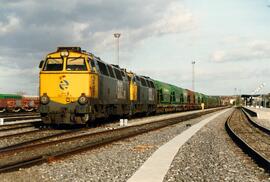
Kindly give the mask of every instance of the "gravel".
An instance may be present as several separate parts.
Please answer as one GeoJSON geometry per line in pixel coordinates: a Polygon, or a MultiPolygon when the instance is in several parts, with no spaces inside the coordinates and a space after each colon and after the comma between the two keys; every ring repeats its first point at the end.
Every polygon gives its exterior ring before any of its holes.
{"type": "MultiPolygon", "coordinates": [[[[29,130],[20,129],[20,131],[18,132],[17,130],[17,133],[21,133],[23,134],[18,136],[13,136],[6,138],[1,139],[0,144],[0,148],[2,148],[10,146],[21,143],[22,142],[31,141],[31,140],[40,138],[53,135],[64,132],[65,131],[57,130],[43,130],[33,129],[28,131],[33,131],[32,130],[38,131],[33,133],[27,134],[22,133],[25,132],[29,130]]],[[[16,133],[13,130],[11,131],[14,133],[16,133]]]]}
{"type": "Polygon", "coordinates": [[[20,133],[29,132],[27,131],[39,130],[37,128],[33,127],[26,127],[28,128],[23,128],[10,130],[6,131],[0,131],[0,137],[4,136],[9,135],[20,133]]]}
{"type": "Polygon", "coordinates": [[[242,150],[235,145],[224,129],[225,120],[229,113],[219,117],[208,124],[194,136],[180,149],[173,162],[169,171],[163,181],[240,181],[253,181],[251,182],[260,181],[270,181],[270,176],[261,168],[256,165],[249,156],[242,152],[242,150]]]}
{"type": "MultiPolygon", "coordinates": [[[[126,181],[148,158],[160,146],[182,132],[190,126],[214,114],[210,114],[161,129],[113,143],[108,145],[73,156],[64,160],[40,165],[14,172],[0,174],[2,181],[126,181]]],[[[260,181],[269,178],[262,169],[258,168],[250,159],[237,148],[224,131],[224,121],[227,116],[221,116],[217,122],[212,122],[205,127],[202,132],[196,135],[181,148],[177,156],[165,181],[169,180],[176,181],[197,181],[197,179],[212,181],[221,179],[225,180],[226,176],[230,181],[231,174],[240,180],[240,175],[243,182],[247,176],[254,181],[260,181]],[[198,143],[203,143],[204,145],[198,147],[198,143]],[[217,132],[216,125],[220,126],[217,132]],[[214,177],[216,173],[220,177],[214,177]],[[239,175],[234,173],[240,172],[239,175]],[[185,174],[181,174],[183,171],[185,174]]]]}

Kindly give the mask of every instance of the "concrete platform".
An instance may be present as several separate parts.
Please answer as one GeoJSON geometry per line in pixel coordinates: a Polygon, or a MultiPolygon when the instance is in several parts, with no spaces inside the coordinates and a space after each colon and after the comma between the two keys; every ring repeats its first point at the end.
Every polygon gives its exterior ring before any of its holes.
{"type": "Polygon", "coordinates": [[[204,126],[215,118],[224,113],[228,111],[230,109],[226,109],[226,110],[221,111],[214,115],[206,119],[202,120],[202,121],[186,130],[162,146],[156,151],[149,158],[135,173],[128,181],[131,182],[162,182],[166,174],[169,169],[172,162],[180,147],[184,144],[197,132],[204,126]]]}
{"type": "Polygon", "coordinates": [[[256,115],[252,117],[252,121],[253,120],[260,125],[269,129],[270,129],[270,108],[260,108],[248,107],[244,107],[244,108],[253,112],[257,114],[256,115]]]}
{"type": "Polygon", "coordinates": [[[252,111],[257,113],[257,118],[260,119],[265,119],[270,121],[270,108],[261,108],[247,107],[243,107],[245,108],[252,111]]]}

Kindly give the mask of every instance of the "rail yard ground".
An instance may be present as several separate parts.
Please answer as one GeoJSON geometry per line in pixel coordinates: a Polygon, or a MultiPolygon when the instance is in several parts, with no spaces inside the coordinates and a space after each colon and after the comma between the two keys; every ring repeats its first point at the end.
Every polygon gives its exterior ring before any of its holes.
{"type": "MultiPolygon", "coordinates": [[[[62,160],[58,160],[27,168],[12,172],[0,174],[2,181],[97,181],[125,181],[131,178],[133,175],[156,150],[161,146],[199,122],[216,114],[215,112],[196,118],[180,122],[180,123],[139,135],[121,140],[75,155],[69,157],[62,160]]],[[[163,181],[270,181],[270,175],[238,147],[232,140],[227,133],[224,126],[227,119],[234,110],[229,108],[225,113],[220,115],[212,120],[199,131],[180,148],[173,160],[167,173],[164,177],[163,181]]],[[[114,127],[112,123],[105,127],[114,127]]]]}

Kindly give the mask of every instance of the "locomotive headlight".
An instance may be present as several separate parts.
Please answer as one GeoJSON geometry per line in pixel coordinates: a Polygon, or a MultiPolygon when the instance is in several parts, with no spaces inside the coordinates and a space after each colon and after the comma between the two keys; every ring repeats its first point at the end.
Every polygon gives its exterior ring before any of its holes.
{"type": "Polygon", "coordinates": [[[63,51],[59,54],[63,57],[67,57],[69,54],[69,52],[67,51],[63,51]]]}
{"type": "Polygon", "coordinates": [[[86,96],[84,95],[86,94],[82,94],[79,98],[78,100],[79,104],[83,105],[87,104],[88,100],[86,96]]]}
{"type": "Polygon", "coordinates": [[[40,97],[40,100],[41,104],[45,105],[49,103],[50,100],[48,96],[46,95],[48,94],[44,94],[44,95],[40,97]]]}

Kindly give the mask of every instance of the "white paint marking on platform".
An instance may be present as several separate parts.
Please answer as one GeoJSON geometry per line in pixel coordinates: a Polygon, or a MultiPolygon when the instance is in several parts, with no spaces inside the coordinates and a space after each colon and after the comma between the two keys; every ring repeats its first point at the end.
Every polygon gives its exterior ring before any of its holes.
{"type": "Polygon", "coordinates": [[[186,130],[165,144],[161,146],[158,150],[154,152],[152,156],[150,156],[146,162],[138,169],[130,179],[128,179],[128,182],[162,182],[167,172],[170,168],[170,166],[175,156],[178,152],[180,147],[187,141],[198,131],[205,125],[212,120],[222,114],[228,111],[230,109],[226,109],[226,110],[220,112],[206,119],[205,119],[186,130]]]}

